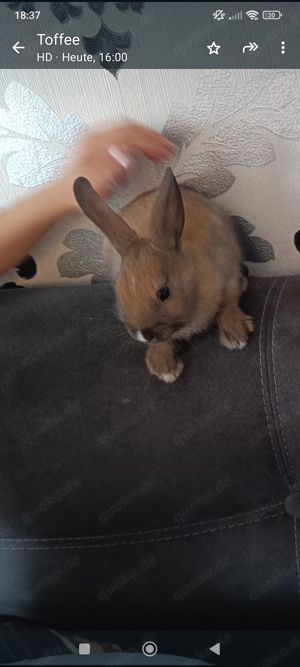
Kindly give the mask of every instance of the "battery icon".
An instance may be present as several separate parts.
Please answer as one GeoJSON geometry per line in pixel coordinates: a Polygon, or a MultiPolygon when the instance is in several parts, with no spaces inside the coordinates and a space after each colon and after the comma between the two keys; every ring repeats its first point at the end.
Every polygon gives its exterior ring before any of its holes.
{"type": "Polygon", "coordinates": [[[266,20],[277,20],[281,18],[282,17],[282,13],[278,10],[268,10],[262,12],[262,18],[266,20]]]}

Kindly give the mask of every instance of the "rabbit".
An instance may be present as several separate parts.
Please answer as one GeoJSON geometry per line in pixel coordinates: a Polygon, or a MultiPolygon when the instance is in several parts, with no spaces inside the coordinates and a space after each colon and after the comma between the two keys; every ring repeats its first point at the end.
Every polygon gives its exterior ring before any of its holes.
{"type": "Polygon", "coordinates": [[[184,366],[179,354],[180,341],[202,332],[214,324],[218,324],[220,344],[231,350],[240,349],[247,345],[249,332],[253,331],[253,321],[238,307],[240,295],[247,287],[241,252],[230,217],[221,206],[184,184],[178,185],[172,169],[168,167],[158,188],[141,194],[116,214],[96,193],[87,179],[78,177],[73,186],[76,200],[83,211],[100,229],[106,237],[103,248],[103,258],[115,287],[119,316],[132,337],[147,345],[146,362],[150,373],[166,383],[172,383],[181,375],[184,366]]]}

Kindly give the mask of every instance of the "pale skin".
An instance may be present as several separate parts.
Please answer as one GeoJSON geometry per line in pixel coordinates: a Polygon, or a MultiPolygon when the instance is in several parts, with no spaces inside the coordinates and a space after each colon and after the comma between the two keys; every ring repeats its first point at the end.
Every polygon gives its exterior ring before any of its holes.
{"type": "Polygon", "coordinates": [[[32,248],[51,227],[55,223],[70,214],[80,211],[73,192],[73,184],[76,178],[80,176],[86,177],[100,196],[106,198],[116,189],[126,174],[134,173],[135,157],[140,152],[154,162],[160,162],[169,158],[174,150],[173,144],[160,134],[150,128],[131,123],[122,125],[113,127],[103,132],[94,132],[88,135],[83,142],[73,163],[65,175],[54,182],[38,190],[28,197],[18,202],[0,216],[0,275],[21,263],[32,248]],[[122,166],[114,156],[121,153],[123,157],[122,166]],[[112,146],[113,155],[109,152],[112,146]]]}

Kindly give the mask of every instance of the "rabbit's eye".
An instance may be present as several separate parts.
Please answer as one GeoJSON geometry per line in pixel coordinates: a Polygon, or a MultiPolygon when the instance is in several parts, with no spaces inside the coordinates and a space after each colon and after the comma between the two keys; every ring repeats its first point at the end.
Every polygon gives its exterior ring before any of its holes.
{"type": "Polygon", "coordinates": [[[159,300],[162,302],[168,299],[170,295],[170,291],[168,287],[165,287],[160,290],[159,289],[158,296],[157,294],[159,300]]]}

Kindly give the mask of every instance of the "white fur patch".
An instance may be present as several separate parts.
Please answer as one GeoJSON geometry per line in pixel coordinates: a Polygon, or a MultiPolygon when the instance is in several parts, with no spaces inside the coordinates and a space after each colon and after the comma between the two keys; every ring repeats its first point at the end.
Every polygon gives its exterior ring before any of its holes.
{"type": "Polygon", "coordinates": [[[192,322],[187,326],[180,329],[174,334],[172,335],[172,339],[185,340],[189,340],[193,335],[198,334],[206,330],[210,326],[211,322],[210,318],[204,315],[200,315],[196,321],[192,322]]]}
{"type": "Polygon", "coordinates": [[[173,383],[177,378],[177,375],[174,373],[166,373],[161,376],[161,379],[165,382],[169,384],[169,383],[173,383]]]}
{"type": "Polygon", "coordinates": [[[179,377],[183,370],[184,366],[183,362],[179,360],[175,369],[171,372],[162,374],[160,377],[160,379],[169,384],[172,383],[179,377]]]}
{"type": "Polygon", "coordinates": [[[136,335],[136,339],[141,342],[147,342],[147,341],[139,330],[138,332],[137,330],[136,335]]]}

